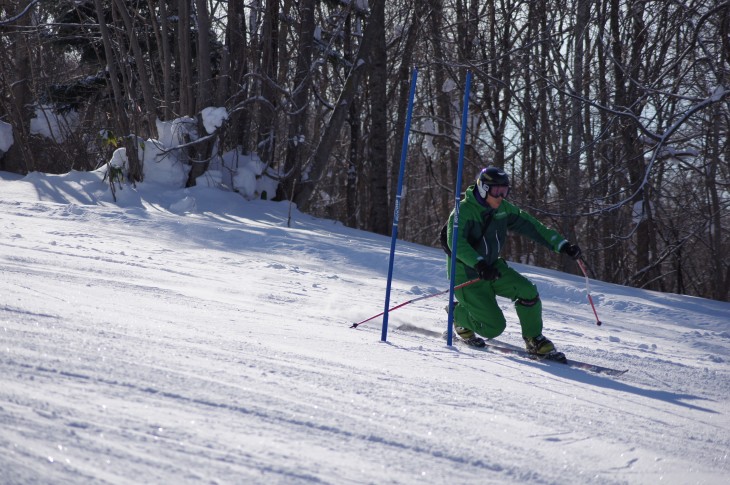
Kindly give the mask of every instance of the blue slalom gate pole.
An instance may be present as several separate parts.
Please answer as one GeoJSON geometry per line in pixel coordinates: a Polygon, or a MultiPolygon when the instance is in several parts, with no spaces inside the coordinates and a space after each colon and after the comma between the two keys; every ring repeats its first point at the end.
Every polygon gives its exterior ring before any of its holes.
{"type": "Polygon", "coordinates": [[[418,69],[414,67],[411,80],[407,113],[403,138],[402,149],[396,199],[394,209],[390,255],[383,318],[381,341],[386,341],[387,337],[388,323],[388,317],[391,287],[398,227],[402,189],[406,163],[409,137],[418,69]]]}
{"type": "Polygon", "coordinates": [[[458,228],[463,165],[464,161],[465,144],[466,132],[468,120],[468,111],[471,81],[472,76],[471,71],[467,71],[463,108],[460,147],[459,153],[456,185],[455,190],[455,203],[453,223],[452,238],[449,296],[449,305],[447,339],[447,345],[452,347],[453,339],[453,332],[454,290],[457,254],[458,228]]]}

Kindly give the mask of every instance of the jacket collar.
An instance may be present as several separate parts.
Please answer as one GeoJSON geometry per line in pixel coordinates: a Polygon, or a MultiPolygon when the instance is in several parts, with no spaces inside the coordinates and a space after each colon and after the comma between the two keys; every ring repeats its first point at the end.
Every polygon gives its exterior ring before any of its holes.
{"type": "Polygon", "coordinates": [[[490,211],[494,210],[488,205],[485,199],[481,197],[478,191],[476,190],[474,185],[470,185],[465,192],[465,199],[470,202],[478,204],[482,209],[486,209],[490,211]]]}

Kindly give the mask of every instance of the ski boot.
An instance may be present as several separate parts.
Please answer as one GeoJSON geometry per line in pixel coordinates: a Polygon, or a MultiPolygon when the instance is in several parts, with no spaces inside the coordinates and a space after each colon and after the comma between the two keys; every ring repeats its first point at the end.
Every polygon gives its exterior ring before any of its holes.
{"type": "MultiPolygon", "coordinates": [[[[482,348],[486,346],[484,339],[476,335],[476,333],[469,329],[462,327],[454,325],[454,329],[456,333],[467,345],[475,347],[482,348]]],[[[443,335],[444,339],[448,339],[448,333],[444,331],[443,335]]],[[[447,303],[445,310],[448,314],[449,310],[449,305],[447,303]]],[[[460,303],[454,302],[454,309],[460,303]]]]}
{"type": "Polygon", "coordinates": [[[462,327],[458,326],[454,326],[455,331],[457,334],[467,345],[475,347],[482,348],[486,346],[485,341],[474,332],[472,330],[462,327]]]}
{"type": "Polygon", "coordinates": [[[554,344],[548,339],[542,335],[539,335],[535,337],[523,337],[526,347],[527,352],[541,359],[555,360],[556,361],[565,362],[566,358],[564,354],[556,350],[554,344]]]}

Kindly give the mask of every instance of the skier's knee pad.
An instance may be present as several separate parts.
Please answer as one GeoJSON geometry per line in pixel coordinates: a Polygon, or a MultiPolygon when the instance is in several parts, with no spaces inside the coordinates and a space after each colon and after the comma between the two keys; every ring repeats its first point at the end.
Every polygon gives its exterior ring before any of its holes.
{"type": "Polygon", "coordinates": [[[517,305],[521,305],[527,307],[531,307],[537,304],[540,300],[540,298],[538,294],[535,298],[530,299],[526,299],[518,298],[515,303],[517,305]]]}

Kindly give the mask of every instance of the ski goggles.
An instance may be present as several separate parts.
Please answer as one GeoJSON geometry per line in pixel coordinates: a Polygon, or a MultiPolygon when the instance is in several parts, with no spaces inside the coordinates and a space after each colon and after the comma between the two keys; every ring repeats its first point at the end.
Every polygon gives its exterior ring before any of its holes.
{"type": "Polygon", "coordinates": [[[510,187],[505,185],[488,185],[488,194],[496,198],[506,198],[510,191],[510,187]]]}

